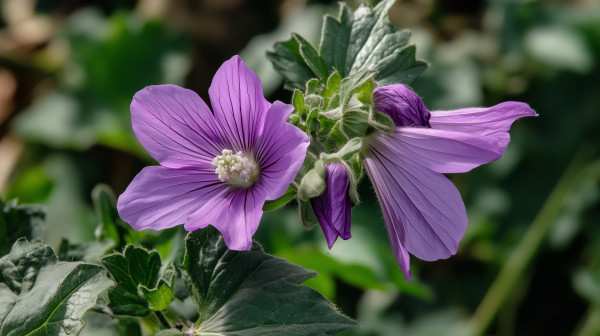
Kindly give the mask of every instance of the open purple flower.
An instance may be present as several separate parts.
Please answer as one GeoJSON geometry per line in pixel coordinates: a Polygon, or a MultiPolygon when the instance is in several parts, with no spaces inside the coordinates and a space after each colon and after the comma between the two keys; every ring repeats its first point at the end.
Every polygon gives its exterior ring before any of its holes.
{"type": "Polygon", "coordinates": [[[325,180],[326,186],[323,194],[318,197],[311,199],[311,205],[315,213],[326,238],[329,248],[331,249],[338,236],[345,240],[351,238],[350,230],[351,222],[351,211],[352,205],[348,191],[350,182],[348,174],[344,165],[337,162],[330,162],[325,167],[325,180]]]}
{"type": "Polygon", "coordinates": [[[515,120],[521,117],[538,115],[526,104],[517,102],[505,102],[489,108],[469,108],[450,111],[428,112],[417,94],[404,85],[396,84],[375,89],[372,96],[376,110],[390,116],[396,125],[394,133],[378,133],[365,138],[364,164],[380,202],[395,256],[407,280],[411,278],[409,267],[409,252],[420,259],[428,261],[447,258],[456,253],[460,239],[464,234],[467,223],[466,210],[459,191],[443,174],[466,172],[478,166],[500,158],[507,147],[510,137],[507,131],[515,120]]]}
{"type": "Polygon", "coordinates": [[[273,200],[284,194],[288,186],[292,182],[304,159],[309,141],[308,136],[295,126],[286,123],[286,119],[293,110],[292,106],[277,101],[271,104],[264,98],[261,83],[256,74],[246,67],[237,55],[223,64],[214,76],[209,92],[213,112],[195,92],[172,85],[150,86],[136,93],[131,105],[132,125],[137,138],[148,152],[161,165],[146,167],[138,174],[120,197],[117,205],[120,216],[136,230],[148,229],[161,230],[185,223],[185,230],[193,230],[212,225],[222,233],[228,248],[236,250],[246,250],[251,247],[252,237],[258,226],[265,200],[273,200]]]}

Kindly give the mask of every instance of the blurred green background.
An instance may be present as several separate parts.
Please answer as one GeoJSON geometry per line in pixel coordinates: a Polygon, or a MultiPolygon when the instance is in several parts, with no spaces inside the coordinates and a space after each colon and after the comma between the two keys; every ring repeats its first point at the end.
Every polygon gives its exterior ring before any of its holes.
{"type": "MultiPolygon", "coordinates": [[[[412,85],[431,110],[493,105],[510,99],[529,103],[541,116],[517,121],[511,129],[512,142],[502,159],[466,174],[450,176],[464,197],[470,222],[457,254],[450,259],[428,263],[412,258],[413,281],[406,283],[395,261],[375,195],[366,178],[360,185],[362,203],[352,211],[352,240],[340,241],[329,251],[319,227],[308,231],[300,226],[294,206],[266,213],[255,237],[271,253],[320,272],[319,276],[306,282],[335,302],[342,312],[356,319],[362,327],[344,335],[466,335],[470,333],[496,335],[600,335],[600,155],[600,2],[593,0],[511,1],[439,0],[399,0],[389,13],[394,26],[412,29],[418,56],[431,65],[412,85]]],[[[173,83],[193,89],[206,100],[211,78],[222,62],[237,53],[261,77],[268,100],[290,101],[290,95],[264,55],[274,42],[287,39],[294,30],[316,44],[324,13],[337,13],[336,1],[278,0],[0,0],[0,195],[4,201],[17,197],[20,203],[41,203],[45,205],[47,226],[46,241],[57,248],[64,237],[74,244],[93,240],[97,221],[90,192],[99,182],[109,185],[118,196],[144,165],[155,164],[136,141],[130,127],[129,104],[134,93],[149,84],[173,83]]],[[[346,1],[354,9],[359,1],[346,1]]]]}

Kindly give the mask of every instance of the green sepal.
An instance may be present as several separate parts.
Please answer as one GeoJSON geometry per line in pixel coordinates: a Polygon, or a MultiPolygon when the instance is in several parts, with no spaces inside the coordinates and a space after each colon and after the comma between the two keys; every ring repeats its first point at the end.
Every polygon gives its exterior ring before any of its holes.
{"type": "Polygon", "coordinates": [[[293,200],[297,193],[296,189],[292,188],[294,187],[289,186],[284,194],[280,197],[274,200],[268,200],[264,203],[263,207],[263,211],[270,211],[278,209],[284,206],[292,200],[293,200]]]}
{"type": "Polygon", "coordinates": [[[299,217],[301,225],[308,229],[309,229],[318,224],[319,224],[318,218],[317,218],[315,213],[310,202],[311,201],[304,201],[298,200],[298,205],[299,217]]]}
{"type": "Polygon", "coordinates": [[[312,169],[307,172],[302,179],[300,183],[298,194],[299,199],[303,201],[307,201],[311,198],[318,197],[324,192],[325,188],[325,168],[323,160],[317,160],[314,165],[312,169]]]}
{"type": "Polygon", "coordinates": [[[373,111],[371,119],[369,119],[369,125],[377,130],[382,132],[389,133],[393,132],[395,128],[395,124],[391,118],[385,114],[379,112],[373,111]]]}
{"type": "Polygon", "coordinates": [[[348,160],[355,154],[359,152],[362,148],[362,137],[357,137],[349,140],[341,149],[334,153],[330,154],[326,153],[322,153],[320,158],[326,163],[333,161],[343,161],[348,160]]]}

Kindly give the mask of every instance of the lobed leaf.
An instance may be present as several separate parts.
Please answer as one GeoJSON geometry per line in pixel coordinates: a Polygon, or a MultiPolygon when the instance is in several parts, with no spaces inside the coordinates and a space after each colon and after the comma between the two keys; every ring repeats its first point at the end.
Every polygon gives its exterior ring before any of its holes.
{"type": "Polygon", "coordinates": [[[352,320],[338,313],[334,307],[319,293],[307,287],[298,284],[316,275],[314,272],[292,264],[283,259],[267,255],[258,244],[254,243],[250,251],[236,251],[228,250],[222,237],[215,228],[210,227],[192,232],[186,238],[187,253],[185,258],[183,276],[200,316],[194,327],[195,334],[250,336],[288,335],[307,336],[331,335],[356,325],[352,320]]]}
{"type": "Polygon", "coordinates": [[[117,315],[145,316],[155,310],[165,309],[171,301],[173,296],[173,267],[168,267],[161,271],[161,259],[159,253],[155,250],[151,251],[128,244],[122,254],[116,253],[103,257],[100,261],[110,273],[117,285],[109,291],[108,295],[110,300],[109,306],[113,313],[117,315]]]}
{"type": "Polygon", "coordinates": [[[286,89],[302,89],[309,79],[316,78],[324,82],[332,72],[337,72],[344,78],[361,71],[373,71],[377,72],[374,78],[379,86],[397,83],[409,84],[428,67],[426,63],[415,58],[415,47],[408,44],[411,32],[406,29],[396,29],[389,21],[388,12],[396,0],[383,0],[373,7],[363,3],[353,14],[344,2],[340,4],[340,11],[337,19],[329,15],[324,16],[323,27],[318,52],[305,40],[296,34],[288,41],[276,43],[273,52],[269,52],[268,56],[275,68],[286,79],[286,89]]]}
{"type": "Polygon", "coordinates": [[[113,285],[112,281],[107,278],[105,270],[101,266],[79,262],[66,262],[58,261],[54,252],[49,246],[38,243],[31,243],[21,238],[13,246],[9,254],[0,259],[0,336],[41,335],[77,335],[84,325],[86,313],[95,306],[99,295],[113,285]]]}

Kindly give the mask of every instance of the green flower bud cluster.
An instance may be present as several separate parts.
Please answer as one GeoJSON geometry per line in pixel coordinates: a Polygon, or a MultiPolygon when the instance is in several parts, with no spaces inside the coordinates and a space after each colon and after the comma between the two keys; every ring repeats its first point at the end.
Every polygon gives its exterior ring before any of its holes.
{"type": "Polygon", "coordinates": [[[296,180],[300,213],[303,223],[310,227],[313,223],[309,200],[321,195],[325,189],[325,164],[332,162],[340,162],[346,167],[350,181],[349,195],[354,206],[359,203],[357,185],[363,174],[361,151],[364,137],[377,131],[392,132],[394,128],[393,121],[387,116],[374,110],[371,100],[371,95],[375,86],[374,77],[376,72],[372,70],[363,70],[342,79],[338,71],[332,72],[325,83],[313,78],[307,82],[305,92],[295,89],[292,100],[294,110],[288,121],[303,130],[310,136],[311,141],[306,158],[296,180]]]}

